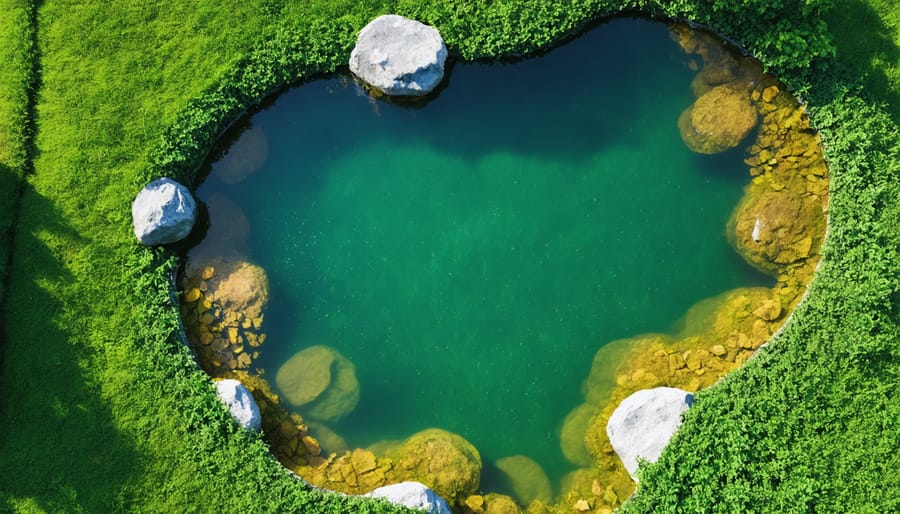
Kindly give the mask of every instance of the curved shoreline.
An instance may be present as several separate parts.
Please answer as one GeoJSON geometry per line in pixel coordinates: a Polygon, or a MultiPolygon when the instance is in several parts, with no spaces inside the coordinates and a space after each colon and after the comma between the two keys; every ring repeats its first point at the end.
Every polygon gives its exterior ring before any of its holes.
{"type": "MultiPolygon", "coordinates": [[[[606,475],[603,474],[595,476],[593,472],[589,473],[594,481],[600,480],[603,483],[608,484],[606,491],[614,491],[611,496],[617,499],[610,505],[611,508],[618,506],[620,501],[631,494],[630,485],[633,489],[633,485],[626,473],[623,473],[624,468],[620,469],[622,464],[617,461],[615,455],[603,450],[605,446],[604,440],[606,431],[602,429],[605,427],[605,420],[618,403],[617,401],[607,401],[605,406],[598,405],[599,413],[595,416],[596,421],[590,423],[589,426],[597,426],[590,430],[588,436],[591,432],[596,435],[590,436],[594,439],[591,444],[593,448],[591,452],[597,460],[594,464],[601,463],[600,468],[608,470],[606,475]],[[614,484],[615,487],[611,489],[614,484]]],[[[706,352],[705,346],[712,344],[722,338],[714,339],[712,343],[702,341],[702,339],[689,337],[687,339],[696,339],[694,345],[685,346],[682,343],[683,348],[675,353],[679,356],[682,351],[686,355],[694,351],[699,351],[706,352]],[[689,346],[694,349],[685,350],[689,346]],[[697,345],[697,349],[692,347],[697,345]]],[[[781,315],[777,315],[777,323],[775,323],[776,329],[774,333],[780,333],[784,328],[793,315],[794,307],[801,299],[794,298],[789,301],[790,307],[790,314],[782,319],[781,315]]],[[[339,489],[346,486],[343,482],[330,484],[325,477],[331,473],[324,470],[321,473],[317,472],[318,479],[313,480],[314,483],[321,487],[328,489],[332,489],[336,487],[339,489]]],[[[563,505],[573,503],[583,498],[576,498],[580,493],[574,492],[580,488],[576,486],[569,493],[561,492],[560,497],[560,503],[555,508],[563,508],[563,505]]],[[[665,385],[677,387],[685,387],[692,391],[696,391],[700,387],[699,383],[704,383],[704,387],[709,386],[704,378],[703,382],[692,383],[696,381],[696,377],[691,383],[667,380],[665,385]]],[[[258,386],[254,391],[258,398],[256,399],[265,403],[277,405],[279,403],[278,398],[270,392],[259,392],[258,386]]],[[[610,400],[621,399],[628,394],[621,391],[634,392],[633,387],[629,388],[620,387],[610,392],[610,400]]],[[[645,387],[640,388],[648,388],[660,384],[655,384],[651,377],[655,380],[659,380],[658,373],[654,374],[650,373],[642,376],[646,376],[645,380],[636,380],[636,382],[641,382],[645,387]]],[[[756,341],[750,349],[754,353],[760,347],[768,342],[774,336],[772,330],[768,330],[765,338],[760,341],[756,341]]],[[[627,353],[632,356],[630,361],[619,363],[619,369],[630,366],[635,367],[635,359],[641,360],[634,354],[638,353],[633,349],[627,353]]],[[[675,345],[677,340],[681,339],[684,336],[678,336],[674,333],[671,338],[667,337],[669,341],[666,345],[675,345]]],[[[745,190],[745,194],[738,206],[745,204],[743,203],[748,200],[750,192],[751,186],[749,184],[745,190]]],[[[336,456],[334,455],[325,460],[319,459],[320,465],[330,466],[336,456]]],[[[246,113],[226,125],[229,127],[241,122],[247,114],[246,113]]],[[[714,38],[726,40],[717,34],[713,33],[706,36],[710,41],[714,38]]],[[[803,285],[804,289],[801,297],[805,297],[810,282],[807,280],[803,285]]],[[[671,350],[665,350],[666,355],[664,359],[668,362],[672,355],[671,350]]],[[[722,297],[726,297],[738,293],[738,291],[732,291],[723,293],[722,297]]],[[[294,462],[294,457],[281,456],[280,461],[286,459],[291,462],[294,462]]],[[[605,18],[589,25],[594,26],[606,21],[610,18],[605,18]]],[[[239,377],[240,375],[231,374],[226,370],[223,376],[234,377],[239,377]]],[[[300,421],[301,426],[300,437],[306,437],[302,422],[300,421]]],[[[654,353],[659,353],[660,349],[653,352],[648,350],[643,353],[650,356],[654,353]]],[[[284,444],[273,442],[273,448],[284,447],[284,444]]],[[[293,469],[287,465],[287,469],[298,473],[301,468],[293,469]]],[[[747,57],[746,50],[738,48],[742,53],[745,59],[747,57]]],[[[763,89],[759,86],[754,86],[754,91],[763,89]]],[[[635,340],[640,340],[645,336],[636,336],[635,340]]],[[[688,309],[689,313],[697,306],[694,306],[688,309]]],[[[568,41],[571,36],[567,36],[563,41],[568,41]]],[[[293,435],[289,435],[285,442],[293,437],[293,435]]],[[[556,44],[545,50],[550,51],[556,44]]],[[[342,460],[338,459],[339,463],[336,465],[341,465],[342,460]]],[[[724,374],[716,374],[720,377],[724,377],[724,374]]],[[[718,364],[718,369],[721,369],[722,364],[718,364]]],[[[794,109],[801,109],[799,105],[794,109]]],[[[346,458],[351,455],[347,452],[346,458]]],[[[207,155],[213,150],[211,149],[207,153],[207,155]]],[[[281,439],[275,438],[275,442],[281,439]]],[[[604,351],[602,346],[600,352],[604,351]]],[[[721,343],[724,343],[724,339],[722,339],[721,343]]],[[[584,31],[578,31],[579,34],[584,31]]],[[[766,82],[767,85],[772,82],[766,82]]],[[[827,215],[825,217],[827,224],[827,215]]],[[[743,363],[746,359],[740,361],[743,363]]],[[[375,484],[379,486],[384,484],[375,484]]],[[[816,145],[818,140],[816,137],[816,145]]],[[[779,313],[781,308],[779,305],[779,313]]],[[[674,377],[674,370],[672,372],[674,377]]],[[[773,289],[773,295],[775,290],[773,289]]],[[[267,387],[262,389],[268,389],[267,387]]]]}

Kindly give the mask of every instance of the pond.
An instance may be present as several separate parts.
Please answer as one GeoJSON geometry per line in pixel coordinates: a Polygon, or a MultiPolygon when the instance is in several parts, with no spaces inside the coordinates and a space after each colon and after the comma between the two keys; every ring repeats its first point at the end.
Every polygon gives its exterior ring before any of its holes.
{"type": "MultiPolygon", "coordinates": [[[[461,436],[478,450],[483,466],[479,488],[513,494],[502,459],[522,455],[539,464],[558,494],[563,476],[586,463],[565,450],[563,421],[585,401],[586,378],[598,371],[595,355],[606,343],[648,333],[678,333],[712,307],[700,301],[736,290],[770,290],[788,281],[738,252],[726,229],[751,180],[746,151],[759,129],[754,129],[743,143],[711,155],[691,151],[679,131],[679,116],[696,101],[698,69],[708,56],[687,54],[665,23],[623,18],[612,20],[543,55],[506,63],[454,63],[441,91],[428,101],[396,102],[371,98],[344,75],[313,81],[287,91],[244,121],[216,154],[197,195],[208,206],[210,221],[205,240],[189,252],[184,292],[187,303],[208,302],[195,314],[203,328],[192,336],[197,346],[232,352],[224,358],[207,357],[206,369],[220,377],[236,369],[262,375],[288,412],[297,414],[325,453],[364,447],[385,451],[420,431],[435,427],[461,436]],[[217,310],[210,288],[255,289],[215,280],[224,272],[259,278],[257,297],[240,316],[217,310]]],[[[622,359],[623,352],[608,351],[608,359],[622,359]]],[[[759,216],[752,237],[759,239],[759,216]]]]}

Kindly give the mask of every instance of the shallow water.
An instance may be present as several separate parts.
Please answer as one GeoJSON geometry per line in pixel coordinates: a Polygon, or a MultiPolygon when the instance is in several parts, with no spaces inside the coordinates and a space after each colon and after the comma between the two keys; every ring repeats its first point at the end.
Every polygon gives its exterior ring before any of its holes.
{"type": "Polygon", "coordinates": [[[617,18],[542,56],[511,64],[454,64],[447,86],[434,100],[412,107],[371,100],[345,79],[320,80],[289,90],[248,122],[267,138],[268,158],[260,172],[237,184],[225,184],[213,172],[197,192],[201,200],[223,193],[242,208],[251,226],[247,257],[267,270],[272,295],[265,318],[267,340],[256,363],[274,385],[277,369],[297,351],[318,343],[335,348],[354,363],[361,388],[359,406],[333,427],[354,448],[385,439],[402,439],[423,428],[439,427],[462,435],[479,449],[487,468],[481,488],[492,490],[490,462],[514,454],[525,454],[541,464],[554,482],[571,468],[560,452],[558,430],[565,415],[582,401],[580,391],[595,352],[606,342],[640,333],[666,331],[693,303],[729,289],[772,282],[748,266],[727,244],[724,227],[748,180],[742,147],[716,156],[697,155],[684,146],[676,125],[679,114],[694,101],[688,58],[670,37],[664,24],[617,18]]]}

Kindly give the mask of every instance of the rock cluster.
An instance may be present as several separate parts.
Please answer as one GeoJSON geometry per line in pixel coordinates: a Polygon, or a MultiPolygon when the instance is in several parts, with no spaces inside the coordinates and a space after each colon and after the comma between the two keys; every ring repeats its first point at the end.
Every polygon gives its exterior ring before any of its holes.
{"type": "Polygon", "coordinates": [[[225,371],[224,376],[241,382],[251,393],[259,408],[262,419],[262,429],[264,439],[273,453],[280,462],[290,469],[312,464],[318,465],[326,462],[322,455],[325,451],[301,416],[286,411],[280,403],[280,399],[271,389],[267,381],[258,375],[239,370],[237,371],[225,371]]]}
{"type": "Polygon", "coordinates": [[[621,402],[611,415],[606,428],[611,445],[621,459],[628,472],[635,478],[640,459],[652,462],[656,461],[681,423],[681,414],[690,407],[694,395],[681,389],[664,387],[642,390],[634,393],[621,402]]]}
{"type": "MultiPolygon", "coordinates": [[[[757,138],[746,161],[753,179],[727,228],[731,243],[750,263],[777,277],[777,287],[737,289],[694,305],[680,322],[678,332],[670,335],[650,334],[608,343],[598,351],[583,389],[584,401],[564,419],[560,436],[563,455],[580,468],[564,477],[556,503],[552,505],[552,488],[538,465],[523,455],[499,460],[496,467],[504,473],[516,497],[480,493],[481,458],[476,449],[460,436],[434,428],[400,441],[376,444],[367,449],[351,449],[326,423],[350,412],[358,400],[359,387],[352,364],[328,346],[311,347],[300,352],[280,369],[276,380],[286,402],[299,408],[303,415],[288,412],[263,378],[247,373],[265,337],[261,327],[269,290],[264,271],[240,258],[241,252],[227,249],[242,246],[250,230],[238,207],[225,197],[209,199],[211,224],[206,238],[212,242],[192,257],[183,282],[182,313],[190,343],[210,375],[239,379],[251,392],[262,412],[264,437],[278,460],[314,485],[351,494],[362,494],[393,483],[416,480],[445,498],[457,511],[476,514],[514,512],[610,512],[634,490],[634,482],[616,452],[626,455],[636,447],[621,449],[607,431],[615,407],[637,391],[654,388],[680,388],[684,394],[706,387],[742,364],[779,328],[802,294],[818,260],[818,248],[824,236],[828,186],[827,170],[817,139],[799,105],[751,61],[725,51],[716,39],[681,27],[672,33],[688,53],[703,60],[692,87],[698,99],[680,120],[687,144],[704,153],[736,146],[761,118],[757,138]]],[[[375,61],[392,68],[403,62],[387,54],[375,61]]],[[[411,78],[414,91],[397,94],[421,94],[419,78],[411,78]]],[[[442,43],[434,53],[442,66],[446,51],[442,43]]],[[[242,179],[240,172],[220,176],[225,181],[242,179]]]]}
{"type": "Polygon", "coordinates": [[[584,512],[610,514],[624,497],[618,491],[624,491],[629,495],[633,487],[630,478],[623,484],[616,484],[615,480],[609,480],[616,477],[612,470],[596,467],[578,469],[565,475],[561,481],[561,488],[563,493],[557,504],[566,512],[584,512]]]}
{"type": "Polygon", "coordinates": [[[370,449],[355,449],[341,454],[332,454],[309,460],[309,464],[290,468],[314,485],[350,494],[362,494],[378,487],[393,483],[408,481],[420,482],[442,497],[452,506],[457,505],[466,497],[474,493],[480,481],[481,463],[480,456],[473,446],[460,436],[438,429],[429,429],[413,435],[397,445],[382,446],[378,455],[370,449]]]}
{"type": "Polygon", "coordinates": [[[600,505],[613,509],[617,502],[604,503],[604,497],[625,499],[632,491],[634,486],[630,475],[615,452],[605,429],[615,406],[637,391],[659,387],[676,387],[691,392],[708,386],[746,361],[771,335],[784,320],[785,311],[778,293],[766,288],[745,288],[731,291],[696,304],[679,323],[680,331],[672,336],[650,334],[613,342],[601,348],[595,357],[590,374],[584,385],[585,403],[577,407],[566,417],[561,438],[564,453],[571,462],[581,466],[592,466],[585,476],[592,476],[602,487],[592,499],[586,492],[597,492],[587,488],[584,481],[569,481],[570,487],[563,486],[560,502],[571,504],[584,499],[594,511],[600,505]],[[573,484],[581,484],[579,489],[572,489],[573,484]]]}
{"type": "MultiPolygon", "coordinates": [[[[521,514],[523,511],[517,503],[511,497],[504,495],[495,493],[485,494],[486,495],[478,494],[471,495],[464,500],[460,510],[466,514],[521,514]]],[[[550,512],[548,509],[539,507],[534,512],[550,512]]]]}
{"type": "Polygon", "coordinates": [[[365,26],[359,33],[356,45],[351,54],[349,63],[350,71],[371,87],[383,94],[405,96],[419,96],[429,94],[443,79],[443,68],[448,52],[437,30],[414,20],[395,15],[384,15],[375,19],[365,26]]]}
{"type": "Polygon", "coordinates": [[[727,47],[725,41],[713,34],[696,30],[686,25],[673,23],[670,27],[670,35],[680,46],[687,55],[699,57],[700,63],[693,61],[689,62],[689,67],[697,72],[691,84],[691,88],[695,97],[700,97],[713,88],[725,84],[748,84],[756,81],[763,77],[763,71],[759,62],[746,56],[737,54],[731,48],[727,47]]]}
{"type": "Polygon", "coordinates": [[[134,233],[140,243],[149,246],[172,244],[181,240],[188,236],[193,228],[196,218],[196,204],[189,190],[183,185],[169,178],[160,178],[151,182],[140,191],[132,203],[132,218],[134,233]]]}
{"type": "Polygon", "coordinates": [[[756,141],[749,149],[749,156],[745,161],[750,167],[750,174],[754,177],[743,199],[732,214],[727,231],[730,240],[738,252],[752,265],[777,277],[784,297],[797,297],[809,280],[818,262],[818,249],[825,237],[828,196],[828,177],[827,168],[818,139],[801,107],[788,95],[783,94],[778,85],[764,82],[753,91],[752,98],[764,118],[756,141]]]}
{"type": "Polygon", "coordinates": [[[699,69],[691,85],[692,90],[697,99],[695,103],[683,112],[678,121],[678,125],[682,138],[687,146],[698,153],[715,154],[736,147],[758,123],[758,113],[751,101],[751,92],[758,81],[763,77],[762,68],[757,62],[744,56],[737,55],[724,46],[724,42],[713,35],[695,30],[685,25],[675,25],[670,26],[670,34],[688,55],[698,56],[702,62],[690,61],[692,69],[699,69]]]}
{"type": "Polygon", "coordinates": [[[266,335],[262,331],[264,309],[269,297],[267,276],[262,268],[245,261],[226,261],[221,259],[205,263],[191,263],[187,268],[182,286],[181,313],[188,341],[203,367],[211,376],[220,377],[227,371],[249,369],[254,359],[258,358],[258,348],[266,341],[266,335]]]}

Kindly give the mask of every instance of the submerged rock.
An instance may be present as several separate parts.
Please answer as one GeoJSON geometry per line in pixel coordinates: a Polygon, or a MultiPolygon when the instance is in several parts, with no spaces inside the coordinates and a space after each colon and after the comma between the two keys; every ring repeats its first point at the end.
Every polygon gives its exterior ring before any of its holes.
{"type": "MultiPolygon", "coordinates": [[[[743,55],[726,45],[724,40],[714,34],[695,29],[686,24],[674,23],[669,26],[671,37],[681,46],[685,53],[699,56],[702,61],[702,65],[691,84],[691,89],[698,98],[715,87],[724,84],[742,82],[748,86],[759,82],[763,77],[762,65],[753,59],[743,55]]],[[[696,62],[690,61],[689,65],[693,70],[697,67],[696,62]]]]}
{"type": "Polygon", "coordinates": [[[689,408],[693,400],[693,394],[678,388],[660,387],[636,392],[625,399],[614,411],[607,424],[607,433],[613,448],[632,477],[636,479],[639,459],[655,462],[681,423],[681,414],[689,408]]]}
{"type": "Polygon", "coordinates": [[[360,31],[349,61],[350,71],[372,87],[387,95],[425,95],[434,89],[442,80],[444,64],[447,56],[447,50],[437,30],[414,20],[395,15],[384,15],[373,20],[360,31]]]}
{"type": "Polygon", "coordinates": [[[310,421],[307,424],[310,435],[314,436],[322,449],[324,454],[342,454],[349,451],[350,449],[345,439],[337,433],[325,425],[321,423],[310,421]]]}
{"type": "Polygon", "coordinates": [[[729,223],[728,234],[738,252],[757,268],[770,273],[775,273],[785,266],[808,258],[813,254],[824,232],[824,217],[821,202],[816,196],[788,189],[776,190],[750,191],[736,208],[729,223]]]}
{"type": "Polygon", "coordinates": [[[183,185],[169,178],[161,178],[151,182],[141,190],[132,203],[132,213],[134,233],[141,244],[152,246],[170,244],[182,240],[190,234],[196,219],[196,204],[189,190],[183,185]]]}
{"type": "Polygon", "coordinates": [[[184,299],[181,305],[181,312],[186,334],[193,350],[206,371],[214,377],[222,377],[227,372],[249,368],[258,355],[257,348],[265,342],[266,336],[261,330],[264,310],[269,296],[267,275],[263,269],[246,261],[218,258],[210,260],[191,258],[187,264],[183,285],[184,299]]]}
{"type": "Polygon", "coordinates": [[[440,429],[428,429],[415,434],[406,440],[400,448],[396,471],[399,479],[420,481],[431,488],[449,502],[451,506],[461,502],[476,491],[480,482],[482,463],[480,455],[476,448],[460,436],[440,429]]]}
{"type": "Polygon", "coordinates": [[[515,455],[498,460],[495,465],[504,475],[507,483],[510,487],[515,498],[521,505],[526,505],[536,500],[546,502],[552,501],[552,485],[547,475],[541,466],[529,457],[522,455],[515,455]]]}
{"type": "Polygon", "coordinates": [[[484,495],[485,505],[484,514],[521,514],[522,510],[514,500],[508,496],[494,493],[484,495]]]}
{"type": "MultiPolygon", "coordinates": [[[[594,356],[590,373],[582,387],[587,403],[599,406],[605,405],[614,391],[620,384],[620,370],[622,363],[629,360],[629,355],[637,356],[643,353],[640,349],[649,348],[669,344],[668,336],[661,334],[644,334],[632,338],[616,340],[603,345],[594,356]]],[[[640,382],[651,382],[653,378],[652,374],[647,374],[640,382]]],[[[640,388],[653,387],[649,385],[640,388]]]]}
{"type": "Polygon", "coordinates": [[[568,462],[582,466],[588,466],[593,463],[593,459],[585,444],[585,435],[593,419],[600,412],[597,406],[586,403],[575,408],[568,414],[563,422],[560,436],[562,452],[568,462]]]}
{"type": "Polygon", "coordinates": [[[414,509],[421,510],[428,514],[451,514],[450,508],[445,500],[439,496],[435,492],[419,482],[403,482],[396,484],[380,487],[366,494],[367,497],[383,498],[390,502],[414,509]]]}
{"type": "Polygon", "coordinates": [[[235,184],[244,180],[250,175],[259,171],[267,161],[269,151],[267,138],[261,127],[254,126],[242,133],[221,159],[212,165],[212,173],[226,184],[235,184]]]}
{"type": "Polygon", "coordinates": [[[757,124],[758,112],[751,102],[748,91],[729,85],[723,85],[714,88],[702,95],[693,105],[683,112],[678,121],[678,125],[684,142],[692,150],[699,153],[710,154],[722,152],[738,145],[757,124]]]}
{"type": "Polygon", "coordinates": [[[245,262],[238,265],[226,275],[222,276],[215,287],[212,299],[220,304],[224,310],[240,312],[247,318],[253,319],[261,316],[269,297],[269,287],[266,273],[260,266],[245,262]]]}
{"type": "Polygon", "coordinates": [[[320,344],[300,351],[290,358],[277,372],[276,382],[288,403],[298,407],[303,407],[302,412],[308,417],[325,421],[335,421],[343,417],[354,409],[359,399],[359,384],[355,374],[355,368],[352,363],[332,348],[320,344]]]}
{"type": "Polygon", "coordinates": [[[260,410],[250,391],[237,380],[232,379],[218,380],[215,385],[218,395],[228,408],[236,422],[244,429],[258,431],[261,427],[261,417],[260,410]]]}

